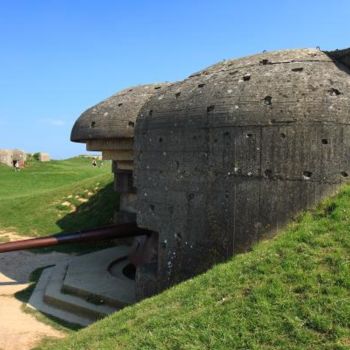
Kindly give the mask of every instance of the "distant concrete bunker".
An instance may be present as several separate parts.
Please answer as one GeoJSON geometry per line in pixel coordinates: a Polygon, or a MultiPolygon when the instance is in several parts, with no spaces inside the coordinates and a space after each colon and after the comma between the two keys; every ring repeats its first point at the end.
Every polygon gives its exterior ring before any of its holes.
{"type": "Polygon", "coordinates": [[[340,184],[349,179],[350,169],[350,50],[327,52],[311,49],[270,52],[219,63],[193,75],[181,82],[141,86],[124,90],[83,113],[74,126],[71,137],[72,141],[85,142],[88,150],[102,151],[104,159],[112,159],[117,191],[121,194],[120,212],[116,216],[116,221],[121,222],[137,220],[138,226],[155,232],[151,238],[138,241],[133,245],[141,263],[136,264],[136,295],[140,299],[153,294],[175,283],[204,271],[213,265],[250,248],[254,242],[271,235],[300,211],[313,205],[336,190],[340,184]]]}

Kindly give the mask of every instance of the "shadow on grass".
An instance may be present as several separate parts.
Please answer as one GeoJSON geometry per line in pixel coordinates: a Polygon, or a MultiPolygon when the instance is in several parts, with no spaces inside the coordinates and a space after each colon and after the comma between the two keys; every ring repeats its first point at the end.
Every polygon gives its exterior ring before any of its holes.
{"type": "MultiPolygon", "coordinates": [[[[78,203],[74,212],[66,214],[63,218],[59,219],[56,223],[61,229],[61,231],[66,233],[71,232],[76,232],[81,230],[92,229],[112,224],[114,212],[119,209],[119,194],[114,191],[112,182],[104,187],[88,199],[88,201],[84,203],[78,203]]],[[[47,253],[53,251],[65,253],[70,253],[83,254],[109,247],[114,244],[110,241],[106,241],[98,241],[86,243],[64,244],[46,248],[35,249],[33,252],[38,253],[47,253]]]]}

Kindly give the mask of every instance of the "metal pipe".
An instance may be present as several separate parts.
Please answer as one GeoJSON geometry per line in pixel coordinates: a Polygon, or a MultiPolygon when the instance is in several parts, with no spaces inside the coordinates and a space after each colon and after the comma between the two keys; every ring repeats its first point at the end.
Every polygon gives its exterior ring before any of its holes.
{"type": "Polygon", "coordinates": [[[80,242],[86,242],[131,237],[144,235],[148,235],[152,232],[137,227],[136,223],[128,223],[124,224],[121,224],[103,227],[95,229],[78,231],[73,233],[64,233],[40,238],[36,238],[0,244],[0,253],[21,250],[47,247],[64,244],[80,242]]]}

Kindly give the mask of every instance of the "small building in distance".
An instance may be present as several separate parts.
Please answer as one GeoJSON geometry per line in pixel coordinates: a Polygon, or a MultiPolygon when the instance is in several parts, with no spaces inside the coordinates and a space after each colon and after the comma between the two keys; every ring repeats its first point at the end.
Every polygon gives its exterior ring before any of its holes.
{"type": "Polygon", "coordinates": [[[42,162],[46,162],[50,161],[50,155],[47,153],[43,152],[39,152],[38,156],[38,160],[42,162]]]}
{"type": "Polygon", "coordinates": [[[4,149],[0,149],[0,163],[10,166],[13,166],[15,161],[18,161],[20,167],[24,167],[24,164],[27,159],[27,155],[24,151],[16,149],[12,150],[4,149]]]}

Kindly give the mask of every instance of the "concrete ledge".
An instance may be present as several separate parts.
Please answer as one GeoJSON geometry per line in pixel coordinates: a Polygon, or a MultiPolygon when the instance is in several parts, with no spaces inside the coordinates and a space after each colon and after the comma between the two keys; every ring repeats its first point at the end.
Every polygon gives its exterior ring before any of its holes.
{"type": "Polygon", "coordinates": [[[49,305],[44,302],[44,296],[45,290],[50,278],[52,272],[54,268],[51,267],[46,269],[43,271],[35,289],[28,302],[26,306],[30,308],[41,312],[45,314],[53,316],[70,323],[79,325],[83,326],[87,326],[95,321],[84,317],[82,317],[77,315],[71,312],[54,307],[49,305]]]}
{"type": "Polygon", "coordinates": [[[69,264],[63,284],[62,291],[86,299],[104,300],[105,304],[119,309],[123,307],[136,302],[135,287],[135,281],[128,278],[122,273],[123,268],[129,263],[126,258],[130,248],[126,246],[117,246],[94,253],[88,254],[74,258],[69,264]],[[110,267],[117,259],[119,262],[114,268],[114,274],[109,273],[110,267]]]}
{"type": "Polygon", "coordinates": [[[71,312],[82,317],[88,318],[94,321],[102,318],[118,310],[117,309],[103,304],[102,299],[97,299],[97,301],[101,301],[101,304],[93,303],[79,297],[69,294],[62,293],[62,288],[68,264],[59,264],[54,267],[48,282],[44,295],[44,301],[48,304],[57,308],[71,312]]]}

